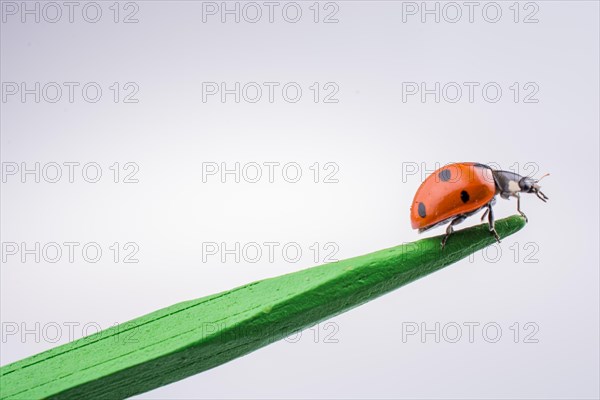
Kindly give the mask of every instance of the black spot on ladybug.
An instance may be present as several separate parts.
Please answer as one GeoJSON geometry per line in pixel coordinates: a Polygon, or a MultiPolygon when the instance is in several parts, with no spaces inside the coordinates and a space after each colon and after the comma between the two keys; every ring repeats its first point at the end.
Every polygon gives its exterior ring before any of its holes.
{"type": "Polygon", "coordinates": [[[441,180],[441,181],[446,182],[450,180],[451,176],[450,170],[448,169],[441,170],[438,175],[441,180]]]}
{"type": "Polygon", "coordinates": [[[465,203],[469,201],[470,197],[468,193],[469,192],[462,190],[460,196],[461,194],[461,199],[463,203],[465,203]]]}
{"type": "Polygon", "coordinates": [[[426,210],[425,205],[421,202],[419,202],[418,207],[418,213],[421,218],[425,218],[426,216],[426,210]]]}

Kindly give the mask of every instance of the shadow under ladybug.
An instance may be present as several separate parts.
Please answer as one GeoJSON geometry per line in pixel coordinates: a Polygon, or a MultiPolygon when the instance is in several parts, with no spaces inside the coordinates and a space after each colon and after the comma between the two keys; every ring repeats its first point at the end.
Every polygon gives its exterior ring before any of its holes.
{"type": "Polygon", "coordinates": [[[462,222],[468,217],[485,208],[485,211],[481,218],[482,222],[487,216],[489,229],[499,243],[500,239],[495,229],[494,215],[492,208],[498,195],[504,199],[517,197],[517,211],[528,221],[520,206],[520,193],[532,193],[545,202],[549,199],[540,189],[539,181],[548,174],[536,179],[525,177],[509,171],[495,170],[485,164],[475,163],[455,163],[442,167],[427,177],[416,192],[411,208],[411,222],[413,229],[418,229],[420,233],[435,227],[449,223],[441,243],[443,249],[455,225],[462,222]]]}

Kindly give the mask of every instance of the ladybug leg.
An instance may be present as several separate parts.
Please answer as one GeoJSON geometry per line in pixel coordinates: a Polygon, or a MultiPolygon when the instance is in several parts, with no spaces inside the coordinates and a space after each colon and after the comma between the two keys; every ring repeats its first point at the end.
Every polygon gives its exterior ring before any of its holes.
{"type": "Polygon", "coordinates": [[[489,203],[487,207],[488,219],[488,223],[490,232],[494,235],[498,243],[501,243],[500,238],[495,229],[495,221],[491,203],[490,205],[489,203]]]}
{"type": "Polygon", "coordinates": [[[527,223],[528,221],[528,219],[526,215],[521,211],[520,206],[520,197],[519,193],[517,193],[513,196],[517,198],[517,210],[520,214],[525,220],[527,223]]]}
{"type": "Polygon", "coordinates": [[[453,226],[458,224],[462,222],[466,219],[466,215],[459,215],[451,221],[446,230],[446,234],[442,240],[441,245],[443,250],[443,248],[444,248],[449,236],[454,232],[453,226]]]}
{"type": "Polygon", "coordinates": [[[486,206],[483,206],[486,208],[481,218],[481,221],[483,221],[489,213],[492,206],[495,205],[496,201],[496,200],[495,196],[486,206]]]}
{"type": "Polygon", "coordinates": [[[481,218],[481,222],[482,221],[485,219],[489,212],[489,210],[487,207],[481,218]]]}

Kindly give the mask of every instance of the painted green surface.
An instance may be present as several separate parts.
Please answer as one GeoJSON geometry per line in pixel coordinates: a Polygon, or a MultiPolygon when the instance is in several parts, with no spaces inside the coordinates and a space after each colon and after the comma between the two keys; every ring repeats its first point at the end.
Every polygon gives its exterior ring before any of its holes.
{"type": "MultiPolygon", "coordinates": [[[[256,282],[225,292],[173,305],[99,333],[58,347],[0,368],[0,395],[2,399],[31,398],[124,398],[168,384],[222,364],[373,299],[453,263],[493,243],[494,239],[484,224],[457,232],[451,236],[445,248],[441,249],[439,236],[379,251],[373,253],[256,282]]],[[[521,229],[526,224],[520,216],[513,216],[496,222],[497,233],[503,238],[521,229]]]]}

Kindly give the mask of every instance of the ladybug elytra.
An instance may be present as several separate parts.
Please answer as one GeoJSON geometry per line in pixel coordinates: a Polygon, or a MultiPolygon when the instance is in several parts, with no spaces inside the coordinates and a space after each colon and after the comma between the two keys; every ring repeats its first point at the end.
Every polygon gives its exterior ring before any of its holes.
{"type": "Polygon", "coordinates": [[[533,193],[545,203],[549,198],[540,191],[539,179],[525,177],[509,171],[495,170],[485,164],[475,163],[453,163],[445,166],[437,170],[427,177],[416,192],[411,208],[411,221],[413,229],[418,229],[420,233],[435,227],[449,223],[444,237],[441,244],[443,249],[448,238],[453,231],[453,226],[462,222],[468,217],[483,209],[482,221],[487,215],[489,229],[499,243],[500,239],[495,229],[494,218],[492,207],[495,203],[495,198],[498,194],[504,199],[517,197],[517,210],[527,222],[527,218],[520,208],[520,193],[533,193]]]}

